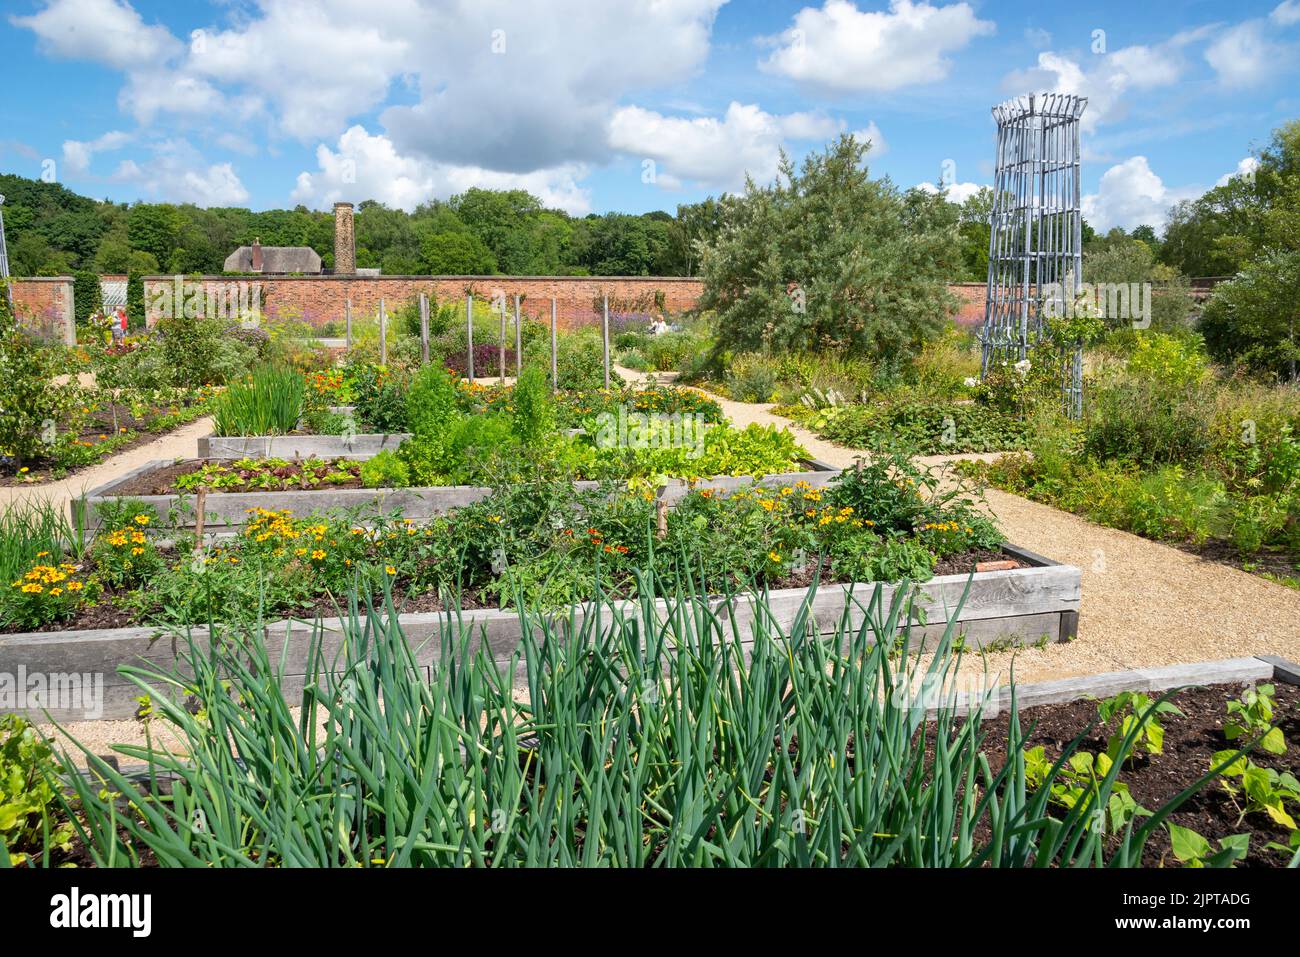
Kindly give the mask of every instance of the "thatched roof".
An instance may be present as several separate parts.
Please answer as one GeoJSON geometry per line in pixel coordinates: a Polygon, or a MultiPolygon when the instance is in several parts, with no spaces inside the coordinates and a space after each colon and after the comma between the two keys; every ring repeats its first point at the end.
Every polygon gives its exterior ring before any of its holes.
{"type": "MultiPolygon", "coordinates": [[[[263,264],[260,272],[264,274],[320,274],[322,265],[321,257],[311,247],[283,247],[261,246],[263,264]]],[[[253,271],[253,246],[241,246],[225,260],[224,268],[226,272],[248,273],[253,271]]]]}

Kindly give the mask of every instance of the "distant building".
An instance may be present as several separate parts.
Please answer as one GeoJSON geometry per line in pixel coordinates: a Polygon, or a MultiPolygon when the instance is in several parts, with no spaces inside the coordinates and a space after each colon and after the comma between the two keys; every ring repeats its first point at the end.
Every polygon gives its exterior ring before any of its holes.
{"type": "Polygon", "coordinates": [[[258,239],[253,245],[240,247],[225,260],[224,270],[229,273],[290,274],[320,274],[322,270],[322,259],[311,247],[263,247],[258,239]]]}

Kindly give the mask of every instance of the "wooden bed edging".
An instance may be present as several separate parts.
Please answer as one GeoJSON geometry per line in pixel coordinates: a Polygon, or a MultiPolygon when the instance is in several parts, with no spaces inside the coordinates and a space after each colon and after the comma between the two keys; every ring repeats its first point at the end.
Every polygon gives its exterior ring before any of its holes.
{"type": "MultiPolygon", "coordinates": [[[[966,648],[998,648],[1070,640],[1081,599],[1081,571],[1075,567],[1052,563],[1013,570],[942,576],[916,586],[915,607],[924,621],[912,623],[912,651],[924,651],[938,641],[969,582],[971,588],[959,616],[957,630],[966,648]]],[[[57,721],[125,718],[134,715],[139,688],[116,670],[122,664],[150,665],[166,670],[175,666],[178,642],[157,626],[0,635],[0,674],[60,676],[98,684],[102,697],[96,715],[82,707],[50,710],[57,721]]],[[[398,618],[421,668],[436,663],[441,633],[468,634],[471,651],[484,646],[498,664],[506,667],[520,640],[523,628],[515,610],[484,609],[461,612],[458,620],[444,612],[402,614],[398,618]]],[[[301,686],[316,622],[285,620],[266,625],[264,640],[271,660],[277,662],[285,655],[284,685],[287,691],[301,686]]],[[[820,585],[812,599],[811,615],[820,631],[830,634],[845,613],[852,628],[860,626],[877,585],[820,585]]],[[[788,630],[806,600],[809,588],[769,591],[767,605],[778,626],[788,630]]],[[[748,643],[755,615],[753,595],[734,596],[724,630],[748,643]]],[[[341,648],[346,636],[344,621],[331,617],[320,622],[325,660],[341,648]]],[[[886,609],[900,585],[880,584],[881,600],[886,609]]],[[[44,720],[40,707],[7,707],[34,720],[44,720]]],[[[662,598],[655,603],[661,621],[671,612],[674,603],[662,598]]],[[[638,602],[618,602],[620,614],[637,615],[638,602]]],[[[207,628],[194,628],[191,633],[201,647],[207,646],[207,628]]],[[[722,609],[726,600],[717,597],[709,602],[714,611],[722,609]]],[[[576,613],[576,622],[592,610],[588,607],[576,613]]]]}
{"type": "MultiPolygon", "coordinates": [[[[400,510],[404,517],[423,521],[488,498],[494,490],[483,486],[444,486],[438,487],[355,489],[334,489],[243,492],[209,492],[206,497],[207,529],[240,527],[246,523],[249,510],[259,508],[275,511],[287,509],[297,516],[333,509],[370,509],[374,515],[400,510]]],[[[89,532],[101,527],[99,506],[126,498],[150,505],[162,516],[174,511],[182,528],[195,526],[192,493],[122,496],[115,491],[140,476],[172,463],[155,459],[86,493],[84,524],[89,532]]],[[[771,475],[760,478],[719,476],[694,482],[674,478],[659,490],[659,498],[671,505],[682,499],[692,488],[731,492],[746,485],[781,486],[803,481],[820,488],[841,473],[826,463],[811,459],[808,471],[771,475]]],[[[580,489],[598,489],[600,481],[580,481],[573,484],[580,489]]],[[[76,523],[79,500],[69,503],[76,523]]]]}

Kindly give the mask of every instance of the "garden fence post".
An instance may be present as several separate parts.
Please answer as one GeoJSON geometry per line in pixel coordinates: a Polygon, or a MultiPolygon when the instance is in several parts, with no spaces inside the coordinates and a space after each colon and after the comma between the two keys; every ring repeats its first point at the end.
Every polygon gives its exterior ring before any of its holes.
{"type": "Polygon", "coordinates": [[[345,307],[345,345],[347,350],[351,349],[353,342],[352,317],[352,305],[350,297],[346,300],[345,307]]]}
{"type": "Polygon", "coordinates": [[[197,560],[204,555],[204,537],[206,498],[207,490],[206,486],[199,486],[196,492],[195,510],[196,514],[194,555],[197,560]]]}
{"type": "Polygon", "coordinates": [[[430,305],[427,293],[420,293],[420,324],[421,346],[421,358],[422,364],[428,364],[430,351],[429,333],[430,317],[430,305]]]}
{"type": "Polygon", "coordinates": [[[505,351],[507,315],[507,309],[504,293],[500,295],[500,326],[499,349],[499,374],[500,384],[504,385],[505,373],[505,351]]]}
{"type": "Polygon", "coordinates": [[[380,335],[379,350],[379,360],[381,365],[386,365],[387,357],[387,320],[385,299],[381,297],[379,309],[379,331],[380,335]]]}
{"type": "Polygon", "coordinates": [[[521,314],[520,309],[521,299],[519,294],[515,294],[514,301],[515,339],[516,359],[516,378],[520,377],[522,370],[522,347],[521,314]]]}
{"type": "Polygon", "coordinates": [[[603,343],[604,377],[604,386],[607,390],[610,386],[610,360],[609,337],[609,314],[608,295],[606,294],[603,299],[603,319],[602,323],[603,343]]]}
{"type": "Polygon", "coordinates": [[[467,381],[472,385],[474,381],[474,348],[473,325],[473,293],[467,293],[466,305],[467,313],[467,381]]]}
{"type": "Polygon", "coordinates": [[[557,300],[553,295],[551,305],[551,375],[553,390],[558,391],[557,350],[557,300]]]}

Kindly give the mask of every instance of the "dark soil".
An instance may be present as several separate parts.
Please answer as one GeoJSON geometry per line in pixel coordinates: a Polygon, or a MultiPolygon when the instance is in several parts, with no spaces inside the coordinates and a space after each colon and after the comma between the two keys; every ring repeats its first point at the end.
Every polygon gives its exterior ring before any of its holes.
{"type": "MultiPolygon", "coordinates": [[[[113,495],[129,497],[136,496],[168,495],[176,493],[175,481],[180,477],[198,472],[208,464],[229,464],[229,460],[191,460],[164,466],[134,477],[114,490],[113,495]]],[[[309,486],[288,485],[282,488],[264,488],[253,483],[225,486],[215,491],[222,493],[256,492],[265,491],[312,491],[332,489],[358,489],[363,487],[359,476],[345,482],[332,482],[309,486]]],[[[287,466],[273,471],[282,478],[289,478],[297,474],[297,466],[287,466]]],[[[245,470],[249,478],[256,474],[253,470],[245,470]]]]}
{"type": "MultiPolygon", "coordinates": [[[[1239,698],[1242,686],[1232,685],[1184,690],[1170,699],[1186,716],[1168,715],[1160,719],[1165,731],[1162,754],[1141,754],[1127,764],[1119,776],[1140,806],[1155,811],[1210,770],[1214,754],[1234,746],[1222,735],[1228,702],[1239,698]]],[[[1240,810],[1219,782],[1214,782],[1182,805],[1168,820],[1204,835],[1217,850],[1219,838],[1249,832],[1251,836],[1249,856],[1237,866],[1284,867],[1291,855],[1265,849],[1268,842],[1287,843],[1289,832],[1262,812],[1253,812],[1242,819],[1240,810]]],[[[1097,719],[1097,701],[1086,700],[1039,707],[1021,711],[1021,725],[1028,733],[1027,748],[1042,745],[1049,760],[1059,757],[1065,747],[1097,719]]],[[[1256,765],[1300,775],[1300,688],[1275,681],[1276,703],[1274,717],[1285,735],[1289,750],[1283,755],[1272,755],[1256,750],[1248,756],[1256,765]]],[[[995,772],[1006,762],[1007,720],[1001,717],[984,721],[984,749],[995,772]]],[[[1162,827],[1155,830],[1144,851],[1143,866],[1181,866],[1171,853],[1168,831],[1162,827]]],[[[1081,751],[1104,752],[1114,727],[1104,727],[1097,723],[1078,746],[1081,751]]]]}
{"type": "Polygon", "coordinates": [[[1258,575],[1271,575],[1279,578],[1300,579],[1300,555],[1279,551],[1264,551],[1245,557],[1230,543],[1220,540],[1210,540],[1201,545],[1173,542],[1164,542],[1205,561],[1223,565],[1258,575]]]}

